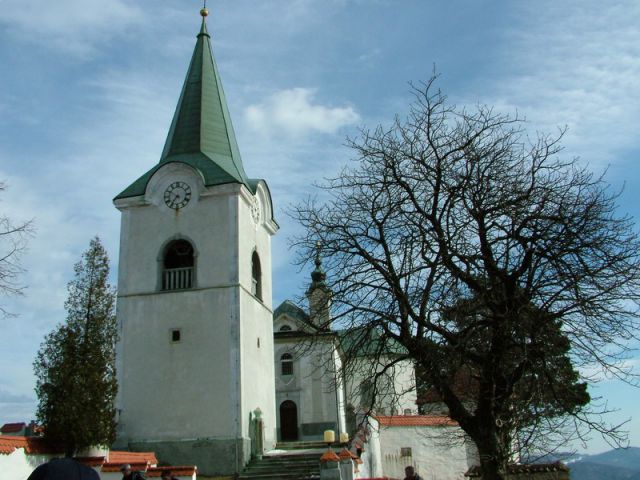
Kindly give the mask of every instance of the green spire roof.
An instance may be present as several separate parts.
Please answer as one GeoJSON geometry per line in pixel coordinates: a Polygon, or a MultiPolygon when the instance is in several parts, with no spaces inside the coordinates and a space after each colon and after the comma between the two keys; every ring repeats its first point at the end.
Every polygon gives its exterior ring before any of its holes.
{"type": "Polygon", "coordinates": [[[170,162],[181,162],[189,165],[200,171],[207,186],[229,183],[243,183],[254,193],[256,182],[248,179],[244,170],[220,78],[211,48],[210,39],[203,14],[202,24],[183,87],[159,163],[118,195],[115,199],[143,195],[150,177],[163,165],[170,162]]]}

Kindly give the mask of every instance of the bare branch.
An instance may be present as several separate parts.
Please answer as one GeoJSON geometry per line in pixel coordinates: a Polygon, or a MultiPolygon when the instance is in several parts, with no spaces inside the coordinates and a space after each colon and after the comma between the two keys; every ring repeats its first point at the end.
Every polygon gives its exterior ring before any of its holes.
{"type": "Polygon", "coordinates": [[[561,159],[564,128],[554,135],[527,136],[524,121],[483,106],[464,110],[448,104],[444,95],[435,89],[435,77],[412,88],[415,98],[406,120],[397,117],[390,128],[363,129],[357,138],[347,139],[357,162],[320,186],[328,199],[324,204],[310,199],[290,211],[307,231],[292,243],[298,248],[300,265],[315,256],[316,241],[320,241],[337,322],[345,329],[377,332],[386,341],[402,347],[398,358],[378,351],[378,366],[370,374],[374,382],[396,358],[415,362],[422,394],[437,399],[479,447],[485,478],[497,478],[514,453],[553,449],[553,442],[564,443],[570,438],[584,439],[588,431],[603,434],[616,446],[626,442],[620,425],[606,425],[606,409],[590,403],[587,386],[594,378],[585,372],[598,371],[633,383],[636,377],[623,363],[638,335],[640,298],[640,245],[633,220],[616,214],[618,194],[612,193],[603,176],[596,176],[573,159],[561,159]]]}

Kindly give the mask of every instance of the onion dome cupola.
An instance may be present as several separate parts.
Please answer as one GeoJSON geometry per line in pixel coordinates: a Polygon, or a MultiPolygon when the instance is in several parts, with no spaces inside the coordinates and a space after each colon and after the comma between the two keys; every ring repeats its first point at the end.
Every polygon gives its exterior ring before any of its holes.
{"type": "Polygon", "coordinates": [[[329,330],[331,327],[331,303],[332,293],[330,289],[326,284],[326,274],[323,269],[320,254],[321,246],[319,241],[316,245],[315,268],[311,274],[311,283],[306,293],[309,304],[310,316],[311,322],[319,328],[329,330]]]}
{"type": "Polygon", "coordinates": [[[322,263],[320,255],[321,246],[319,240],[316,244],[316,253],[314,262],[315,264],[315,268],[311,274],[312,281],[308,291],[314,290],[318,288],[327,289],[326,282],[326,274],[322,268],[322,263]]]}

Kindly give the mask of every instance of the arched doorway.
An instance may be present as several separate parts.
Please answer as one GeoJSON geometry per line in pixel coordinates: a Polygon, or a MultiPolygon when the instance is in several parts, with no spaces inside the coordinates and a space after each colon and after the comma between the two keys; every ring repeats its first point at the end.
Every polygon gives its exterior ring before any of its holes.
{"type": "Polygon", "coordinates": [[[298,431],[297,406],[292,400],[287,400],[282,402],[279,409],[280,411],[280,425],[281,441],[293,441],[298,440],[298,431]]]}

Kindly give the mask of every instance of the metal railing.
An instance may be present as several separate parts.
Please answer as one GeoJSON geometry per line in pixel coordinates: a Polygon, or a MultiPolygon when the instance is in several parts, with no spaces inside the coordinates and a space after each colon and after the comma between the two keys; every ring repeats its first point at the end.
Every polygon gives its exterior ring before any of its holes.
{"type": "Polygon", "coordinates": [[[164,269],[162,277],[162,290],[176,290],[192,288],[193,285],[194,267],[184,267],[186,268],[164,269]]]}

